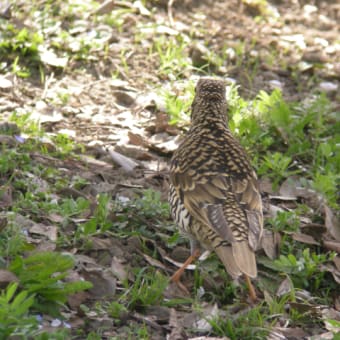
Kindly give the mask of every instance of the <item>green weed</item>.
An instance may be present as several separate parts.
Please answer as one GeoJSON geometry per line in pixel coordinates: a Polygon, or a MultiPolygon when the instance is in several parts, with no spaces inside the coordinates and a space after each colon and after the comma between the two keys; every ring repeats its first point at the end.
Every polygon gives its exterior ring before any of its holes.
{"type": "Polygon", "coordinates": [[[264,339],[269,332],[268,328],[266,324],[266,314],[263,313],[263,309],[262,304],[251,309],[246,313],[237,318],[236,320],[232,318],[232,316],[221,317],[207,321],[212,325],[213,329],[213,334],[217,336],[228,336],[231,340],[244,339],[264,339]]]}
{"type": "Polygon", "coordinates": [[[137,273],[135,281],[130,288],[126,283],[127,292],[119,299],[124,302],[129,310],[142,310],[146,307],[152,305],[160,304],[163,299],[163,294],[164,290],[168,284],[168,278],[162,275],[160,272],[143,268],[137,273]]]}
{"type": "Polygon", "coordinates": [[[191,62],[187,54],[186,49],[187,44],[181,36],[175,37],[166,37],[162,36],[154,40],[153,48],[151,49],[150,53],[156,53],[159,59],[160,66],[159,69],[159,74],[162,76],[167,76],[171,75],[171,77],[177,78],[187,70],[191,67],[191,62]]]}
{"type": "Polygon", "coordinates": [[[62,281],[67,277],[69,270],[73,268],[74,262],[71,256],[53,252],[42,252],[40,253],[35,253],[26,258],[18,256],[11,262],[9,268],[19,279],[22,288],[29,294],[34,294],[35,298],[32,305],[36,310],[54,315],[58,315],[60,306],[66,302],[69,295],[93,287],[88,281],[80,281],[66,282],[62,281]]]}
{"type": "Polygon", "coordinates": [[[1,290],[0,301],[0,339],[7,339],[11,335],[23,335],[28,333],[37,328],[37,320],[33,317],[29,317],[28,314],[29,310],[35,302],[34,294],[30,294],[28,291],[24,290],[16,294],[18,287],[18,283],[13,282],[6,287],[8,288],[1,290]]]}
{"type": "Polygon", "coordinates": [[[311,253],[309,248],[305,248],[300,254],[296,256],[292,254],[284,255],[280,255],[279,259],[275,260],[274,263],[278,270],[290,275],[295,288],[308,289],[313,292],[318,290],[322,284],[325,276],[325,272],[320,270],[320,266],[324,264],[333,258],[336,254],[317,254],[314,252],[311,253]]]}
{"type": "Polygon", "coordinates": [[[162,92],[161,95],[164,99],[165,103],[166,111],[170,118],[170,124],[174,124],[181,125],[189,122],[189,113],[194,94],[194,84],[190,81],[185,89],[183,96],[179,96],[171,92],[167,91],[162,92]]]}

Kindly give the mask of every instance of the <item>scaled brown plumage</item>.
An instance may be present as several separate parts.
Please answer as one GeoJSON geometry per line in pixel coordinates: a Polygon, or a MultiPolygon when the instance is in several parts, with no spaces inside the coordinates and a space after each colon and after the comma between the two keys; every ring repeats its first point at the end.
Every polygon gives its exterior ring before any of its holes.
{"type": "MultiPolygon", "coordinates": [[[[225,85],[223,81],[203,78],[198,81],[195,97],[192,104],[191,121],[191,126],[187,134],[173,156],[170,169],[170,190],[169,199],[172,216],[177,223],[181,232],[190,238],[192,258],[189,262],[197,255],[196,251],[200,245],[207,249],[215,251],[230,275],[235,279],[242,274],[252,278],[257,276],[255,253],[261,238],[263,226],[262,204],[256,175],[250,164],[245,151],[229,130],[226,113],[227,107],[225,92],[225,85]]],[[[183,270],[179,270],[176,281],[183,270]]]]}

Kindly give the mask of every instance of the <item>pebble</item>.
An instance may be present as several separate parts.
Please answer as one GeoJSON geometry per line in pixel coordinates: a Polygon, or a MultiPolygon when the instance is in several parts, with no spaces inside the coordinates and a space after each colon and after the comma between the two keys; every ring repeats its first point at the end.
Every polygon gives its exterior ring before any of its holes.
{"type": "Polygon", "coordinates": [[[338,84],[333,82],[321,82],[319,85],[319,89],[328,93],[335,92],[338,90],[338,84]]]}

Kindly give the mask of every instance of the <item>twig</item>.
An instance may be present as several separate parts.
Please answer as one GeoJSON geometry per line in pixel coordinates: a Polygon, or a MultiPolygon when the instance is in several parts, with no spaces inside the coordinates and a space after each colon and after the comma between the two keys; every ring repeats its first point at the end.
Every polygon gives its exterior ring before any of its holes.
{"type": "Polygon", "coordinates": [[[169,0],[167,5],[168,15],[169,22],[171,27],[175,26],[174,25],[174,21],[172,11],[172,7],[175,0],[169,0]]]}

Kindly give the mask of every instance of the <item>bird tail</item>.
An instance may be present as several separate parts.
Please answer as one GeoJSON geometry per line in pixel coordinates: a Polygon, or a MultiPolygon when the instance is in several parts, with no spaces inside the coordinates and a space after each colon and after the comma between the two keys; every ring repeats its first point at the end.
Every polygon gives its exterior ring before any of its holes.
{"type": "Polygon", "coordinates": [[[237,241],[233,243],[232,244],[232,252],[235,262],[240,270],[241,270],[241,272],[245,274],[251,278],[255,278],[257,275],[257,268],[256,259],[254,251],[250,248],[248,240],[243,240],[245,241],[237,241]]]}
{"type": "Polygon", "coordinates": [[[257,268],[255,254],[249,246],[248,241],[247,240],[243,241],[238,241],[231,244],[233,245],[218,247],[214,250],[224,265],[227,271],[231,276],[234,280],[244,273],[251,278],[255,278],[257,275],[257,268]]]}
{"type": "Polygon", "coordinates": [[[242,275],[242,273],[236,263],[234,258],[233,251],[231,246],[222,246],[216,248],[215,251],[218,256],[224,265],[227,271],[232,278],[235,279],[242,275]]]}

